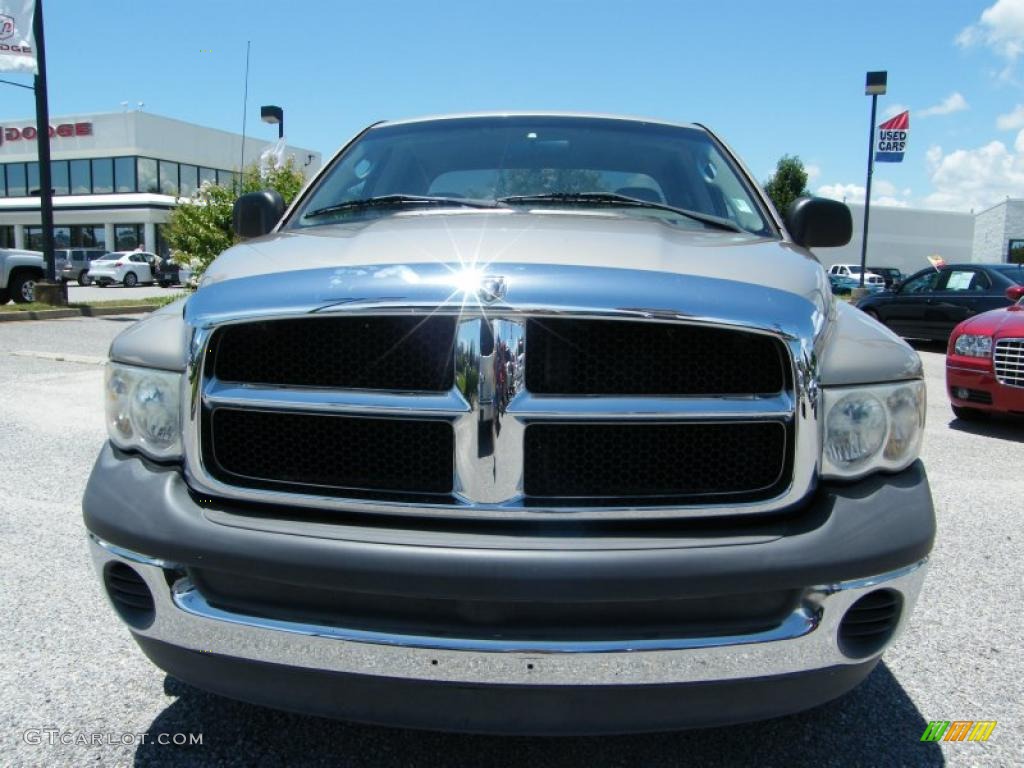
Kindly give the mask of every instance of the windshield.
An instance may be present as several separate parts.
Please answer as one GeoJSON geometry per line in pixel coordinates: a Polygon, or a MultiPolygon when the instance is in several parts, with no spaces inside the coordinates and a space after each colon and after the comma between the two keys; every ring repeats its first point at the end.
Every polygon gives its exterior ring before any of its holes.
{"type": "Polygon", "coordinates": [[[311,226],[393,214],[404,207],[436,210],[439,202],[453,206],[532,208],[546,204],[570,209],[598,207],[633,216],[658,216],[686,228],[709,229],[717,218],[755,235],[775,235],[747,182],[704,130],[624,120],[574,117],[519,117],[507,116],[444,119],[372,128],[351,145],[323,176],[288,223],[291,227],[311,226]],[[646,203],[652,206],[630,205],[616,196],[646,203]],[[689,218],[678,211],[689,211],[709,219],[689,218]],[[376,205],[349,205],[375,199],[376,205]]]}

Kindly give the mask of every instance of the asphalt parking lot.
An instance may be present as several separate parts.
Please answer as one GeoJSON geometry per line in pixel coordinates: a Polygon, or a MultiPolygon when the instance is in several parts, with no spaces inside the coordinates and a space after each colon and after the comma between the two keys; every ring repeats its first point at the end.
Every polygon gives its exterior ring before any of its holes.
{"type": "Polygon", "coordinates": [[[929,385],[929,417],[924,453],[937,507],[939,534],[929,574],[910,628],[866,682],[844,698],[799,715],[737,727],[629,737],[539,739],[449,735],[370,727],[286,714],[215,697],[167,677],[144,658],[104,600],[88,560],[79,503],[92,462],[105,436],[101,405],[102,359],[113,336],[135,320],[129,316],[4,324],[0,329],[0,532],[0,614],[3,618],[0,673],[0,764],[421,766],[426,765],[619,766],[720,765],[1018,765],[1024,763],[1024,668],[1021,503],[1024,493],[1024,423],[997,421],[974,426],[954,420],[943,391],[941,348],[921,347],[929,385]],[[928,720],[998,720],[988,743],[921,744],[920,738],[928,720]],[[65,734],[101,734],[114,744],[48,743],[45,728],[65,734]],[[158,734],[202,734],[202,744],[182,747],[154,743],[158,734]]]}

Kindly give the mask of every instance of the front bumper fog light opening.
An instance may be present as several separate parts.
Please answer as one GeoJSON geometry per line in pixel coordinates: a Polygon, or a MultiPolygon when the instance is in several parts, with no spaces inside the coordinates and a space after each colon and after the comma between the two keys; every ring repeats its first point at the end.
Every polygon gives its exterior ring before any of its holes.
{"type": "Polygon", "coordinates": [[[841,652],[851,658],[864,658],[875,654],[882,650],[892,637],[898,625],[903,608],[903,597],[899,592],[889,589],[880,589],[872,592],[857,600],[847,611],[838,627],[838,645],[841,652]]]}
{"type": "Polygon", "coordinates": [[[104,584],[109,598],[118,615],[130,626],[137,629],[147,629],[155,620],[155,606],[153,596],[147,584],[133,568],[122,563],[110,563],[104,570],[104,584]]]}

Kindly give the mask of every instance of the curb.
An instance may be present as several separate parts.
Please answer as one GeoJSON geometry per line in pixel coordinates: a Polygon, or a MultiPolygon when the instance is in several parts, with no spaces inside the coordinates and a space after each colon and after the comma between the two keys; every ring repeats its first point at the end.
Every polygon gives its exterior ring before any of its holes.
{"type": "Polygon", "coordinates": [[[70,318],[83,316],[92,317],[152,312],[161,307],[148,305],[134,305],[95,307],[85,307],[49,310],[35,311],[26,311],[0,312],[0,323],[7,322],[58,319],[70,318]]]}

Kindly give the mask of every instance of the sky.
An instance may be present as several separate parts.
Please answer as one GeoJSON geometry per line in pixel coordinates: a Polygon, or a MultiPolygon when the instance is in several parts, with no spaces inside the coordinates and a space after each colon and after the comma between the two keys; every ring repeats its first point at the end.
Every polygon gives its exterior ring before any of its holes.
{"type": "MultiPolygon", "coordinates": [[[[710,125],[742,158],[762,183],[783,154],[799,155],[808,170],[810,191],[856,203],[864,199],[871,98],[863,94],[865,71],[887,69],[889,89],[879,100],[878,120],[909,108],[911,132],[904,163],[876,166],[871,203],[955,210],[981,210],[1007,197],[1024,197],[1024,0],[906,0],[890,3],[843,0],[733,0],[729,2],[565,0],[467,1],[225,0],[44,0],[50,103],[52,115],[138,109],[235,132],[242,129],[246,42],[251,41],[246,133],[276,139],[276,127],[259,122],[260,104],[283,106],[288,143],[331,154],[364,126],[381,119],[478,110],[577,110],[644,116],[710,125]]],[[[28,118],[34,114],[32,92],[0,84],[0,115],[28,118]]]]}

